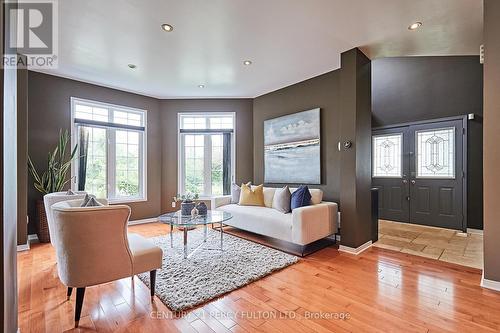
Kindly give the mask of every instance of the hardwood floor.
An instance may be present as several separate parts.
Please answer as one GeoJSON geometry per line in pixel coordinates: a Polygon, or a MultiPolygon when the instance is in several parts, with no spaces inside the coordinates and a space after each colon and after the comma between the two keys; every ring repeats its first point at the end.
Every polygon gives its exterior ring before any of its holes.
{"type": "MultiPolygon", "coordinates": [[[[95,331],[104,332],[335,332],[495,332],[500,330],[500,293],[480,288],[481,271],[386,249],[372,248],[357,256],[341,253],[334,248],[327,248],[303,259],[299,263],[284,269],[200,307],[182,314],[173,314],[156,296],[152,303],[148,288],[137,278],[129,278],[87,289],[79,329],[73,329],[74,294],[70,301],[66,301],[66,289],[58,279],[54,252],[50,244],[33,244],[31,251],[18,253],[19,305],[20,333],[31,332],[95,331]]],[[[167,226],[158,224],[134,225],[128,230],[150,237],[167,233],[167,226]]]]}

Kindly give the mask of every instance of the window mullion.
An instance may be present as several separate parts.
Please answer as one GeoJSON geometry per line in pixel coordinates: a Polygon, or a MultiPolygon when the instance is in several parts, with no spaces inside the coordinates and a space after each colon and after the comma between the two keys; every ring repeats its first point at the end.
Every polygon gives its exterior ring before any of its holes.
{"type": "Polygon", "coordinates": [[[179,168],[179,193],[184,194],[182,193],[186,193],[185,187],[185,183],[186,171],[185,169],[186,163],[185,134],[179,134],[180,145],[180,149],[179,153],[181,157],[179,160],[180,163],[179,168]]]}
{"type": "Polygon", "coordinates": [[[212,182],[211,175],[212,165],[212,162],[211,136],[209,134],[205,134],[204,137],[204,183],[205,193],[203,194],[210,196],[212,193],[212,185],[211,187],[212,182]]]}
{"type": "MultiPolygon", "coordinates": [[[[108,193],[108,199],[116,199],[116,134],[115,130],[107,128],[108,146],[108,155],[107,153],[108,159],[108,179],[107,183],[108,193]]],[[[109,114],[110,120],[112,120],[113,114],[113,110],[109,109],[109,114]]]]}

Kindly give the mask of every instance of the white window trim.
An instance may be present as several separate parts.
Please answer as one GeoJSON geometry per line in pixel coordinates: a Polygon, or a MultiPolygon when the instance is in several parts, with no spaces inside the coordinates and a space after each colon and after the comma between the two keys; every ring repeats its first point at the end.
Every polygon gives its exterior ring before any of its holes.
{"type": "MultiPolygon", "coordinates": [[[[79,138],[77,127],[74,122],[75,116],[75,104],[77,103],[87,105],[92,107],[99,106],[110,109],[116,109],[133,112],[142,112],[144,119],[144,133],[142,141],[139,145],[139,150],[143,150],[143,156],[142,163],[139,163],[139,171],[142,176],[142,184],[140,184],[140,191],[142,195],[139,197],[122,197],[107,199],[109,203],[114,204],[140,202],[144,202],[148,201],[147,194],[147,155],[147,134],[148,130],[147,121],[147,110],[114,104],[79,98],[74,97],[70,97],[71,123],[71,148],[78,144],[79,138]]],[[[75,159],[71,164],[71,175],[72,179],[71,186],[71,190],[77,190],[78,178],[78,159],[75,159]]],[[[107,184],[108,188],[107,192],[109,197],[110,178],[114,176],[115,171],[114,162],[111,162],[109,158],[110,152],[107,150],[107,184]]]]}
{"type": "MultiPolygon", "coordinates": [[[[185,156],[184,135],[181,135],[180,131],[182,118],[192,116],[202,116],[206,117],[213,116],[226,116],[231,115],[233,122],[233,126],[231,154],[231,182],[235,182],[236,168],[236,129],[236,112],[229,111],[225,112],[212,112],[209,111],[205,112],[178,112],[177,118],[178,140],[178,148],[177,152],[178,164],[178,193],[183,195],[185,186],[184,181],[184,170],[185,156]]],[[[204,188],[211,187],[211,177],[205,177],[205,181],[204,188]]],[[[211,194],[200,194],[200,199],[209,199],[215,196],[211,194]]],[[[205,153],[208,149],[205,141],[205,153]]],[[[205,158],[205,163],[208,163],[209,159],[205,158]]],[[[207,153],[211,156],[211,150],[207,153]]],[[[205,170],[207,170],[206,165],[205,166],[205,170]]]]}

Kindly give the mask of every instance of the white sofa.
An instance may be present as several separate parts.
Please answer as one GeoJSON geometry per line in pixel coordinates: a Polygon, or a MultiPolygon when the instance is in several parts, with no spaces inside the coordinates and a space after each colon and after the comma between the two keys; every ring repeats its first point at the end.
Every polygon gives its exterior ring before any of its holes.
{"type": "MultiPolygon", "coordinates": [[[[273,208],[272,207],[272,201],[276,188],[264,187],[264,195],[265,207],[247,206],[241,206],[231,202],[231,195],[214,197],[211,202],[211,209],[226,211],[232,214],[232,219],[228,220],[225,224],[236,228],[295,244],[301,246],[305,246],[321,239],[337,233],[338,227],[337,219],[338,205],[332,202],[326,202],[322,201],[323,192],[318,189],[309,189],[312,196],[311,205],[294,209],[291,213],[285,214],[273,208]]],[[[290,189],[292,193],[296,189],[290,189]]]]}

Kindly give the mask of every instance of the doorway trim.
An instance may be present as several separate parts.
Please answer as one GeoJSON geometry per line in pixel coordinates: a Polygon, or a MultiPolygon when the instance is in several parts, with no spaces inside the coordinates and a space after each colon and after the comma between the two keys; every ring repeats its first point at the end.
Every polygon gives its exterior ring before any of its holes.
{"type": "Polygon", "coordinates": [[[467,190],[468,174],[468,120],[471,115],[473,119],[475,114],[471,113],[471,114],[456,116],[438,118],[418,121],[401,123],[382,126],[372,128],[372,134],[373,131],[409,126],[443,122],[447,121],[460,120],[462,121],[463,129],[463,139],[464,141],[462,151],[463,176],[462,189],[462,231],[467,233],[467,220],[468,212],[467,208],[468,200],[467,190]]]}

